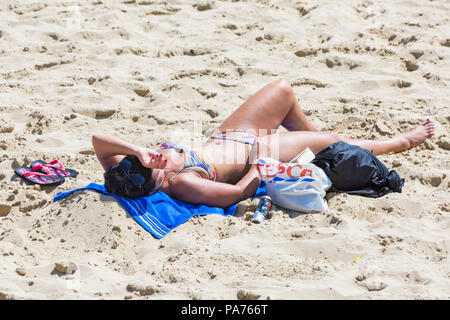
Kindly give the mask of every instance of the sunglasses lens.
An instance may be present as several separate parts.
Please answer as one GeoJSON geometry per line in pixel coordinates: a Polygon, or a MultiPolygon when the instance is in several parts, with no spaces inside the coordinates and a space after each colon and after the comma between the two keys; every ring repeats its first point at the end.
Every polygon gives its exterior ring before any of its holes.
{"type": "Polygon", "coordinates": [[[123,159],[119,164],[119,165],[124,171],[128,173],[131,170],[132,166],[132,162],[127,159],[123,159]]]}
{"type": "Polygon", "coordinates": [[[130,179],[133,184],[137,186],[141,186],[145,182],[145,178],[139,174],[132,174],[128,176],[130,177],[130,179]]]}
{"type": "Polygon", "coordinates": [[[140,174],[134,173],[136,174],[130,174],[130,172],[132,168],[132,162],[125,158],[119,163],[119,167],[123,170],[124,173],[135,186],[141,187],[141,185],[145,183],[145,178],[140,174]]]}

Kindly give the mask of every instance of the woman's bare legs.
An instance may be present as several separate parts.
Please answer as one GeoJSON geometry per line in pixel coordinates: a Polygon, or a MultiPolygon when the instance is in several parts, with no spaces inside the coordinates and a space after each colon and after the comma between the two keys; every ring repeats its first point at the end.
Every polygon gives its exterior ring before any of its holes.
{"type": "Polygon", "coordinates": [[[331,132],[321,132],[312,124],[308,121],[296,99],[294,91],[288,82],[282,79],[270,83],[253,95],[225,120],[219,128],[221,132],[228,130],[249,130],[258,135],[263,150],[265,145],[270,145],[270,149],[277,154],[280,161],[288,162],[308,146],[315,154],[335,142],[342,141],[359,146],[370,151],[376,155],[403,151],[419,145],[434,134],[434,126],[428,118],[424,124],[409,132],[390,139],[378,140],[350,139],[331,132]],[[281,124],[290,131],[282,133],[275,133],[281,124]]]}
{"type": "Polygon", "coordinates": [[[282,79],[270,83],[257,92],[246,101],[224,121],[218,129],[222,132],[229,130],[246,130],[254,132],[257,136],[273,133],[282,125],[288,130],[293,131],[319,131],[307,119],[302,110],[289,83],[282,79]]]}
{"type": "Polygon", "coordinates": [[[434,134],[434,125],[428,118],[422,125],[406,133],[392,138],[380,140],[365,140],[342,138],[341,137],[342,141],[359,146],[370,151],[376,155],[384,154],[392,152],[399,152],[413,148],[423,143],[426,139],[431,138],[434,134]]]}
{"type": "Polygon", "coordinates": [[[259,150],[259,157],[266,156],[277,159],[282,162],[288,162],[305,149],[309,147],[314,154],[316,154],[333,143],[341,141],[354,145],[357,145],[365,149],[370,151],[375,155],[386,154],[392,152],[400,152],[417,146],[429,138],[434,134],[434,127],[431,121],[427,119],[423,125],[405,134],[385,140],[375,140],[349,139],[330,132],[292,131],[274,134],[259,138],[260,143],[259,150]]]}

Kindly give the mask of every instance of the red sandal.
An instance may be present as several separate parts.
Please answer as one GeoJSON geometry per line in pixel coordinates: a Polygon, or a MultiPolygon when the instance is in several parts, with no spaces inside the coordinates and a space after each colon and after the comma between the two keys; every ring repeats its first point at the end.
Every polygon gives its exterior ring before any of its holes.
{"type": "Polygon", "coordinates": [[[35,184],[46,185],[59,185],[65,181],[64,177],[60,176],[53,176],[50,171],[45,167],[43,171],[46,173],[35,171],[26,166],[22,166],[14,169],[15,173],[22,178],[27,181],[35,184]]]}
{"type": "Polygon", "coordinates": [[[40,170],[45,172],[44,168],[45,169],[48,169],[53,176],[57,176],[75,178],[78,174],[78,172],[72,169],[69,169],[65,168],[62,162],[58,160],[54,160],[48,163],[45,162],[41,160],[38,160],[31,163],[31,171],[35,171],[40,170]]]}

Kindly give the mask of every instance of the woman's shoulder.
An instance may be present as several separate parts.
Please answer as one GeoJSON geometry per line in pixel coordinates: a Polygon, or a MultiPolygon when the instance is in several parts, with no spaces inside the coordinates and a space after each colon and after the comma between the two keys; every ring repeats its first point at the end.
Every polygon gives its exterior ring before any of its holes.
{"type": "Polygon", "coordinates": [[[204,178],[201,173],[193,170],[185,170],[191,168],[187,168],[182,171],[170,171],[165,173],[165,180],[162,187],[162,191],[169,195],[175,195],[181,192],[186,192],[192,185],[196,180],[200,178],[204,178]]]}
{"type": "Polygon", "coordinates": [[[183,195],[191,189],[192,185],[197,177],[196,173],[188,172],[180,172],[178,173],[172,172],[168,174],[165,187],[163,185],[163,191],[170,196],[176,197],[183,195]]]}

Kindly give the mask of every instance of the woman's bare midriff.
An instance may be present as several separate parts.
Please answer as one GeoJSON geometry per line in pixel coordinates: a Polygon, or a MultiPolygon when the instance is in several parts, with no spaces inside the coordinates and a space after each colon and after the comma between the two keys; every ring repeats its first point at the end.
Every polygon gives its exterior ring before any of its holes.
{"type": "Polygon", "coordinates": [[[250,145],[239,142],[227,140],[217,140],[213,139],[203,144],[201,148],[193,149],[203,156],[205,161],[215,166],[216,172],[216,181],[234,184],[236,183],[246,174],[250,167],[248,160],[252,146],[250,145]]]}

